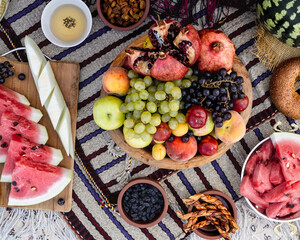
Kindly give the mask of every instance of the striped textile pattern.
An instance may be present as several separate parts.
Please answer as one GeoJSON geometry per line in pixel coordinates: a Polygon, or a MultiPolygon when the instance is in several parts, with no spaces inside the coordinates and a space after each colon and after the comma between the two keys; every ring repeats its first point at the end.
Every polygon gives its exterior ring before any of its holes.
{"type": "MultiPolygon", "coordinates": [[[[79,156],[75,158],[72,211],[63,214],[69,224],[81,239],[115,239],[119,240],[124,239],[182,239],[187,236],[182,229],[184,222],[179,219],[176,214],[177,210],[184,211],[188,210],[181,199],[207,189],[217,189],[227,194],[236,201],[241,197],[238,192],[242,165],[248,153],[262,139],[269,136],[273,131],[273,125],[280,120],[284,129],[289,129],[294,120],[285,117],[272,105],[269,95],[269,81],[272,73],[263,66],[255,56],[255,46],[256,16],[255,11],[250,11],[230,9],[227,19],[217,27],[226,33],[232,40],[236,47],[236,53],[245,65],[251,78],[253,89],[253,109],[250,119],[247,124],[247,133],[244,138],[218,159],[201,167],[179,171],[160,169],[146,165],[134,160],[130,169],[130,178],[147,177],[160,181],[167,193],[170,204],[166,216],[158,225],[145,229],[134,228],[127,224],[120,216],[109,209],[100,207],[102,200],[100,193],[89,178],[79,160],[80,158],[89,174],[111,203],[116,203],[118,193],[126,183],[119,180],[127,166],[128,156],[119,149],[110,138],[107,132],[99,128],[93,121],[92,112],[93,103],[100,97],[101,80],[104,73],[121,50],[134,40],[144,35],[153,22],[148,18],[139,28],[129,32],[117,32],[104,25],[98,16],[95,5],[90,7],[93,18],[93,26],[90,34],[84,42],[77,46],[68,49],[55,46],[46,39],[42,33],[40,18],[43,10],[48,1],[36,0],[20,1],[12,0],[6,15],[0,23],[0,45],[1,53],[13,48],[23,46],[24,38],[27,34],[35,40],[44,53],[56,60],[80,62],[81,70],[80,74],[79,95],[76,140],[76,150],[79,156]]],[[[11,56],[21,61],[26,61],[26,55],[22,51],[11,56]]],[[[196,21],[202,16],[204,12],[200,12],[195,15],[196,21]]],[[[195,26],[198,30],[201,26],[195,26]]]]}

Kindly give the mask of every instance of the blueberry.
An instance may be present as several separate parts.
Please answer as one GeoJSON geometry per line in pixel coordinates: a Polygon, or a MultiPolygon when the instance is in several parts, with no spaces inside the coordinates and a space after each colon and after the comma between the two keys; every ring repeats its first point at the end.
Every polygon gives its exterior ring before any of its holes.
{"type": "Polygon", "coordinates": [[[189,140],[189,136],[185,135],[181,137],[181,141],[184,143],[187,143],[189,140]]]}
{"type": "Polygon", "coordinates": [[[58,199],[58,204],[61,206],[65,204],[65,200],[63,198],[59,198],[61,199],[58,199]]]}
{"type": "Polygon", "coordinates": [[[173,142],[175,138],[174,135],[170,135],[170,136],[167,140],[167,141],[172,142],[173,142]]]}
{"type": "Polygon", "coordinates": [[[18,79],[22,81],[22,79],[23,81],[26,77],[24,73],[20,73],[18,76],[18,79]]]}

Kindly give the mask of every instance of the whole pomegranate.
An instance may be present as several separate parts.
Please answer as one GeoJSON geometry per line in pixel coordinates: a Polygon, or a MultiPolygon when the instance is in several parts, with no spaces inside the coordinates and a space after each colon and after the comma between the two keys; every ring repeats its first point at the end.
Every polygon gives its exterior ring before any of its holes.
{"type": "Polygon", "coordinates": [[[200,47],[200,39],[198,33],[193,26],[189,24],[186,27],[182,28],[179,22],[175,20],[159,20],[151,26],[148,32],[148,36],[153,46],[152,49],[136,47],[131,47],[125,51],[128,56],[127,63],[133,70],[143,75],[149,75],[159,80],[166,81],[171,81],[179,79],[185,76],[188,71],[188,66],[192,66],[198,59],[200,47]]]}
{"type": "Polygon", "coordinates": [[[224,32],[218,30],[210,29],[204,29],[199,31],[200,43],[200,54],[198,60],[198,67],[200,71],[218,72],[221,68],[225,68],[228,72],[232,67],[235,53],[235,49],[234,45],[224,32]]]}

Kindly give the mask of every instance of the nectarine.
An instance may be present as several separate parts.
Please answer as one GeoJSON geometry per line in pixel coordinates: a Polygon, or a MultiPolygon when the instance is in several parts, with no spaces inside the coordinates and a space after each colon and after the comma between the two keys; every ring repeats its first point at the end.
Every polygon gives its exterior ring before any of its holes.
{"type": "Polygon", "coordinates": [[[130,80],[127,74],[127,70],[121,67],[112,67],[108,69],[103,76],[102,82],[103,88],[106,92],[110,94],[114,94],[122,96],[126,95],[129,89],[130,85],[130,80]]]}
{"type": "Polygon", "coordinates": [[[223,142],[231,144],[236,142],[240,140],[245,134],[246,130],[246,125],[241,115],[237,112],[233,110],[232,110],[228,112],[232,113],[231,114],[231,119],[223,122],[223,126],[221,127],[215,127],[215,133],[218,139],[219,139],[223,142]]]}

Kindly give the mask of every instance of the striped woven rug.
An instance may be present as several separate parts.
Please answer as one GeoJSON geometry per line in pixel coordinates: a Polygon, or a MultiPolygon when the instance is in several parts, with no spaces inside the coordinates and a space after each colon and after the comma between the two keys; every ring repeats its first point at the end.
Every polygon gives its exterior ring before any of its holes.
{"type": "MultiPolygon", "coordinates": [[[[294,120],[285,117],[277,111],[271,103],[269,95],[269,82],[271,74],[258,60],[255,56],[255,46],[256,16],[255,11],[250,11],[230,9],[226,20],[217,27],[226,33],[234,43],[236,47],[236,53],[245,65],[249,72],[253,88],[253,108],[250,120],[247,124],[247,133],[244,138],[218,159],[201,167],[179,171],[160,169],[143,164],[131,158],[115,145],[107,132],[99,128],[93,121],[92,112],[93,103],[99,98],[103,73],[108,69],[111,63],[123,48],[139,37],[144,35],[153,22],[148,18],[139,28],[129,32],[117,32],[104,25],[98,16],[95,5],[90,6],[93,18],[93,25],[91,33],[82,44],[68,49],[57,47],[50,43],[44,36],[41,29],[41,14],[48,1],[38,0],[30,0],[22,1],[12,0],[6,15],[0,24],[0,45],[1,53],[17,47],[23,46],[24,37],[28,35],[36,41],[43,52],[53,59],[58,60],[79,62],[81,69],[80,77],[76,145],[77,155],[75,159],[72,210],[63,216],[81,239],[111,239],[115,240],[130,239],[182,239],[187,236],[182,229],[184,223],[176,216],[176,210],[184,211],[188,210],[181,199],[206,189],[217,189],[227,194],[235,200],[240,198],[239,191],[241,168],[248,153],[258,142],[272,133],[275,122],[280,120],[283,124],[283,128],[289,129],[294,120]],[[166,191],[170,202],[166,217],[156,226],[145,229],[135,228],[129,225],[111,208],[106,205],[115,203],[119,192],[129,178],[148,177],[159,181],[166,191]]],[[[26,56],[22,51],[11,56],[21,61],[26,61],[26,56]]],[[[200,23],[203,12],[199,12],[195,16],[196,21],[200,23]]],[[[195,27],[200,30],[200,25],[195,27]]]]}

